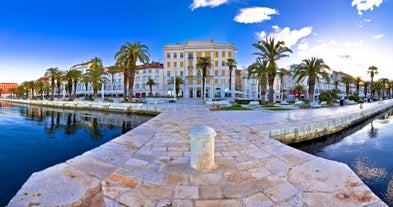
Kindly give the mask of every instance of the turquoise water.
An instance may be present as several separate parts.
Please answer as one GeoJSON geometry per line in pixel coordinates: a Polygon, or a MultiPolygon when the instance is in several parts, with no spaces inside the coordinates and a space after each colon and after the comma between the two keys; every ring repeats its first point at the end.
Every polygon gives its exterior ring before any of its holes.
{"type": "Polygon", "coordinates": [[[64,110],[27,106],[20,106],[12,105],[8,103],[0,102],[0,197],[0,206],[5,206],[14,195],[33,172],[41,171],[46,168],[65,161],[96,147],[136,127],[152,118],[148,116],[103,113],[87,111],[64,110]]]}
{"type": "Polygon", "coordinates": [[[351,168],[374,193],[390,206],[393,206],[393,111],[388,111],[370,120],[352,128],[330,136],[314,141],[293,145],[294,147],[315,155],[321,157],[345,163],[351,168]]]}

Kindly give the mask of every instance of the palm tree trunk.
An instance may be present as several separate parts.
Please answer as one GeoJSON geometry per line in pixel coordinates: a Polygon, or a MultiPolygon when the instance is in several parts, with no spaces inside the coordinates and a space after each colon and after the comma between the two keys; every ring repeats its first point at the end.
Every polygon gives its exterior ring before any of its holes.
{"type": "Polygon", "coordinates": [[[271,75],[268,75],[268,83],[269,87],[268,100],[268,104],[274,104],[274,80],[275,76],[271,75]]]}
{"type": "Polygon", "coordinates": [[[232,90],[231,89],[232,81],[231,76],[232,78],[232,68],[229,68],[229,89],[231,97],[232,95],[232,90]]]}
{"type": "Polygon", "coordinates": [[[131,68],[129,71],[129,81],[128,92],[129,90],[128,98],[128,102],[132,102],[133,90],[135,75],[135,68],[131,68]]]}
{"type": "Polygon", "coordinates": [[[123,89],[124,90],[123,95],[124,100],[126,100],[127,94],[127,90],[128,88],[127,83],[128,85],[129,70],[125,70],[124,73],[124,82],[123,80],[124,84],[123,89]]]}
{"type": "Polygon", "coordinates": [[[308,100],[310,103],[314,101],[314,86],[315,85],[311,84],[310,83],[308,93],[309,95],[308,100]]]}
{"type": "Polygon", "coordinates": [[[206,78],[207,77],[203,76],[202,85],[202,100],[204,100],[205,96],[205,82],[206,78]]]}

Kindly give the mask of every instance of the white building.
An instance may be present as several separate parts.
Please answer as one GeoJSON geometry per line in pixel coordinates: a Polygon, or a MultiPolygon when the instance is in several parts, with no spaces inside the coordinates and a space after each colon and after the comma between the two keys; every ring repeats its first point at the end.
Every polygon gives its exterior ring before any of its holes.
{"type": "MultiPolygon", "coordinates": [[[[179,76],[186,83],[180,87],[179,96],[187,98],[202,98],[202,74],[196,69],[197,58],[209,56],[211,57],[213,67],[209,70],[206,80],[206,98],[221,98],[225,97],[225,93],[230,94],[229,87],[229,69],[226,65],[226,60],[229,58],[235,59],[234,54],[236,51],[235,45],[226,43],[216,43],[212,40],[208,41],[187,41],[183,44],[178,43],[174,45],[164,45],[164,83],[165,81],[164,90],[168,96],[173,93],[174,88],[173,84],[170,84],[170,80],[175,76],[179,76]]],[[[233,92],[235,88],[235,69],[232,72],[232,84],[231,88],[233,92]]]]}

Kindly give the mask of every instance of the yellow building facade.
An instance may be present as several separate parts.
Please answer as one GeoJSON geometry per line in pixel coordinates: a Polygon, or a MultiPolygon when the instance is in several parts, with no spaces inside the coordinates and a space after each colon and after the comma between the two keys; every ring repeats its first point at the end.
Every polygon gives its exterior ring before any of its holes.
{"type": "MultiPolygon", "coordinates": [[[[213,67],[208,71],[206,81],[206,98],[223,98],[231,93],[229,90],[229,69],[226,65],[227,58],[235,59],[236,48],[234,44],[224,43],[215,43],[213,39],[208,41],[187,41],[183,44],[178,43],[173,45],[164,45],[164,74],[165,90],[168,95],[173,95],[174,86],[171,82],[174,76],[178,76],[185,82],[180,87],[179,96],[186,98],[202,98],[202,73],[197,69],[196,65],[198,57],[211,57],[213,67]]],[[[234,94],[235,82],[235,67],[232,72],[232,89],[234,94]]]]}

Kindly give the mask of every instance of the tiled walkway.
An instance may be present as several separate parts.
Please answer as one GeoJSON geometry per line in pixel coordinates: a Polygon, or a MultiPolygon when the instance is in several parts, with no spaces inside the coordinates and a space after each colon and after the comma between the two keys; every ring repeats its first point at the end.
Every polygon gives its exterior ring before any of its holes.
{"type": "MultiPolygon", "coordinates": [[[[164,104],[166,110],[155,118],[133,130],[97,148],[64,163],[34,174],[11,201],[10,206],[43,206],[54,205],[97,206],[164,207],[174,206],[183,207],[248,206],[349,206],[387,206],[366,187],[349,167],[344,164],[319,158],[294,149],[264,135],[263,131],[289,125],[298,126],[359,112],[359,105],[321,109],[298,110],[292,111],[296,120],[287,120],[288,112],[273,112],[260,109],[245,112],[209,111],[205,105],[164,104]],[[198,124],[212,127],[217,133],[215,144],[215,165],[213,169],[198,171],[189,166],[189,130],[198,124]]],[[[381,104],[363,104],[364,109],[381,106],[381,104]]],[[[386,101],[383,105],[393,104],[386,101]]]]}

